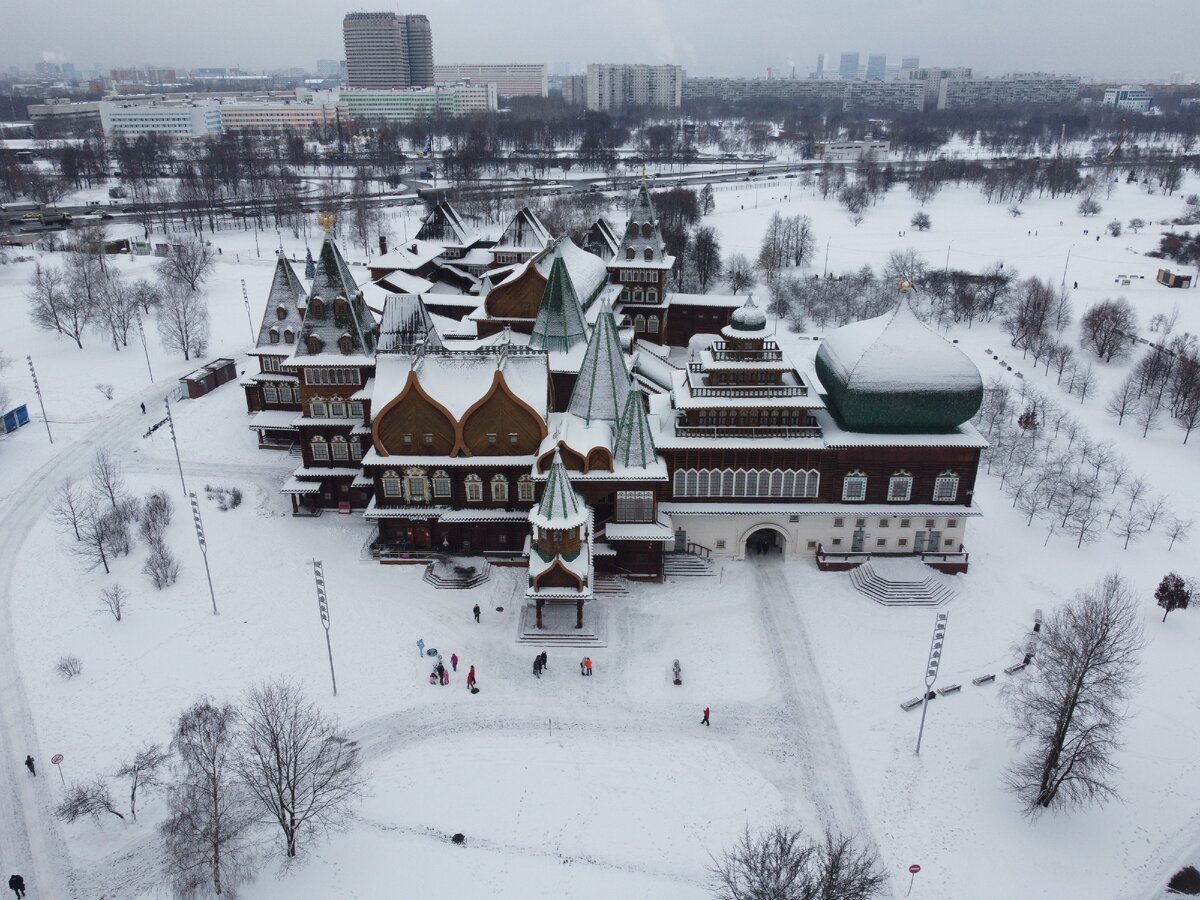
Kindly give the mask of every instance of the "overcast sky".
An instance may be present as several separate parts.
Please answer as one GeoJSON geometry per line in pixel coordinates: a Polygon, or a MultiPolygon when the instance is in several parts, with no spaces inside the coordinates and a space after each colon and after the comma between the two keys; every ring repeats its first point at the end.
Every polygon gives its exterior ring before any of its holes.
{"type": "Polygon", "coordinates": [[[826,55],[826,68],[836,68],[839,52],[886,53],[890,65],[909,55],[919,56],[923,65],[970,65],[983,75],[1027,70],[1067,72],[1100,79],[1162,79],[1174,72],[1200,75],[1200,58],[1193,41],[1200,18],[1197,0],[1151,0],[1140,5],[1110,0],[676,0],[439,0],[407,7],[384,3],[349,6],[322,0],[164,0],[134,5],[83,0],[4,0],[0,5],[0,68],[47,59],[69,61],[82,68],[151,63],[166,66],[241,66],[248,69],[315,67],[316,59],[342,57],[341,18],[354,9],[424,12],[431,19],[436,62],[522,62],[567,63],[580,72],[588,62],[670,62],[684,65],[690,74],[761,75],[769,65],[786,74],[794,63],[800,75],[813,70],[818,52],[826,55]]]}

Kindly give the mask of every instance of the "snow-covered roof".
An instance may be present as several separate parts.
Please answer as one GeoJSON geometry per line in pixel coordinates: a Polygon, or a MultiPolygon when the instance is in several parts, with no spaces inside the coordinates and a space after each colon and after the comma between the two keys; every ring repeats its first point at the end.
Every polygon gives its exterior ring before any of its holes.
{"type": "Polygon", "coordinates": [[[294,337],[299,334],[302,326],[300,310],[305,301],[305,288],[286,257],[281,255],[277,259],[256,345],[264,354],[277,355],[289,355],[292,348],[285,341],[285,332],[290,331],[294,337]]]}
{"type": "Polygon", "coordinates": [[[630,387],[630,380],[618,331],[612,312],[605,302],[589,341],[584,359],[568,405],[568,410],[586,421],[597,419],[618,422],[624,410],[630,387]]]}
{"type": "Polygon", "coordinates": [[[674,531],[669,517],[660,511],[654,523],[621,523],[610,521],[603,525],[605,539],[609,541],[626,541],[657,540],[666,541],[674,539],[674,531]]]}
{"type": "Polygon", "coordinates": [[[884,505],[842,504],[744,503],[737,502],[721,503],[694,503],[670,501],[659,504],[659,511],[674,516],[696,515],[707,516],[717,515],[736,516],[815,516],[907,518],[946,518],[980,517],[984,514],[977,506],[967,507],[955,505],[918,505],[898,504],[884,505]]]}
{"type": "Polygon", "coordinates": [[[375,321],[359,291],[354,276],[331,236],[327,234],[316,260],[315,278],[310,290],[302,330],[297,339],[289,365],[319,364],[329,366],[336,357],[338,365],[364,364],[350,361],[357,357],[366,357],[369,365],[375,350],[374,333],[375,321]],[[347,301],[349,308],[347,313],[339,314],[336,304],[337,299],[347,301]],[[343,353],[340,348],[343,337],[349,339],[350,353],[343,353]],[[309,346],[309,336],[317,336],[319,343],[315,350],[309,346]],[[314,301],[321,298],[323,310],[314,309],[314,301]]]}
{"type": "Polygon", "coordinates": [[[433,347],[442,347],[442,341],[421,296],[413,294],[393,294],[385,299],[378,340],[378,353],[387,353],[412,348],[423,343],[433,347]]]}
{"type": "Polygon", "coordinates": [[[587,329],[582,309],[562,256],[555,255],[528,344],[538,350],[569,352],[575,345],[583,346],[587,341],[587,329]]]}
{"type": "Polygon", "coordinates": [[[476,229],[468,227],[449,201],[443,200],[426,216],[416,236],[417,240],[426,241],[444,246],[466,246],[477,241],[476,229]]]}
{"type": "Polygon", "coordinates": [[[736,309],[744,306],[750,295],[695,294],[687,293],[680,293],[672,291],[667,295],[671,305],[690,306],[716,307],[736,309]]]}
{"type": "Polygon", "coordinates": [[[518,210],[491,250],[516,250],[539,251],[545,248],[551,240],[550,233],[534,212],[525,206],[518,210]]]}
{"type": "Polygon", "coordinates": [[[663,240],[656,218],[650,194],[647,185],[643,182],[639,187],[629,211],[628,221],[617,254],[612,263],[617,264],[627,262],[631,266],[636,264],[642,267],[659,267],[665,263],[663,240]],[[632,258],[626,261],[629,249],[633,251],[632,258]],[[648,250],[651,257],[645,257],[648,250]]]}
{"type": "Polygon", "coordinates": [[[536,455],[519,455],[455,457],[409,454],[382,456],[372,447],[366,451],[361,461],[364,468],[393,468],[405,466],[417,466],[430,469],[453,468],[514,468],[532,471],[537,459],[536,455]]]}
{"type": "Polygon", "coordinates": [[[861,432],[846,429],[826,409],[811,413],[821,426],[824,443],[831,449],[857,447],[952,447],[976,449],[987,449],[988,443],[969,420],[948,432],[914,433],[861,432]]]}
{"type": "Polygon", "coordinates": [[[613,450],[614,461],[626,467],[644,468],[652,465],[658,460],[645,408],[645,397],[639,389],[634,388],[629,391],[626,407],[620,421],[613,450]]]}
{"type": "Polygon", "coordinates": [[[604,260],[578,247],[569,236],[563,236],[554,242],[552,251],[535,258],[534,264],[542,275],[548,278],[555,260],[562,259],[576,294],[582,307],[587,309],[594,303],[601,291],[608,283],[608,271],[604,260]]]}
{"type": "Polygon", "coordinates": [[[256,413],[252,416],[248,427],[252,430],[268,429],[273,430],[293,430],[293,422],[296,416],[296,410],[265,410],[256,413]]]}
{"type": "Polygon", "coordinates": [[[553,461],[547,475],[542,497],[537,506],[528,513],[529,521],[538,528],[549,529],[566,529],[580,526],[587,520],[588,508],[583,499],[572,486],[565,466],[562,461],[560,452],[556,449],[553,461]]]}
{"type": "Polygon", "coordinates": [[[415,239],[404,243],[393,245],[387,252],[375,258],[371,265],[372,269],[389,268],[396,270],[387,277],[401,273],[412,273],[431,262],[444,252],[444,247],[437,242],[415,239]]]}

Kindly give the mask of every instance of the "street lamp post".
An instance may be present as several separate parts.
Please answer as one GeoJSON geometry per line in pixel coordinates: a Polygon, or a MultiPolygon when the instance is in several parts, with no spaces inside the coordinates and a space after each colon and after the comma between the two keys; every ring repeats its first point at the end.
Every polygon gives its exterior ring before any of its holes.
{"type": "Polygon", "coordinates": [[[948,267],[950,255],[951,248],[953,244],[953,240],[949,242],[947,249],[946,258],[944,269],[944,274],[948,272],[948,267]]]}
{"type": "Polygon", "coordinates": [[[321,622],[325,631],[333,692],[334,696],[337,696],[336,678],[332,654],[330,635],[330,622],[325,581],[322,561],[314,559],[313,563],[317,597],[321,622]]]}
{"type": "Polygon", "coordinates": [[[828,266],[829,250],[831,239],[827,239],[827,243],[824,263],[823,270],[823,277],[828,277],[828,266]]]}
{"type": "Polygon", "coordinates": [[[53,440],[47,417],[45,412],[43,400],[38,380],[31,356],[27,356],[27,361],[40,407],[50,443],[53,444],[53,440]]]}
{"type": "Polygon", "coordinates": [[[146,341],[140,309],[135,307],[135,315],[140,337],[143,347],[150,379],[153,384],[154,379],[148,352],[148,346],[146,341]]]}
{"type": "Polygon", "coordinates": [[[207,547],[205,535],[196,493],[189,493],[190,502],[193,513],[195,528],[200,549],[203,556],[214,616],[218,615],[217,606],[215,600],[215,593],[213,588],[207,555],[207,547]]]}
{"type": "Polygon", "coordinates": [[[164,403],[167,413],[167,421],[177,461],[183,491],[186,497],[188,494],[182,468],[181,460],[179,452],[176,434],[173,424],[173,419],[171,411],[169,399],[164,397],[164,403]]]}
{"type": "Polygon", "coordinates": [[[251,313],[245,279],[241,279],[241,285],[243,296],[244,305],[246,312],[251,335],[251,343],[254,344],[256,340],[253,321],[251,313]]]}
{"type": "Polygon", "coordinates": [[[1072,244],[1069,248],[1066,256],[1066,260],[1064,264],[1064,269],[1061,284],[1061,288],[1064,289],[1066,283],[1070,257],[1074,245],[1072,244]]]}
{"type": "Polygon", "coordinates": [[[919,755],[927,710],[929,695],[936,680],[944,641],[948,618],[948,613],[938,613],[936,620],[928,658],[925,676],[925,690],[923,695],[921,720],[915,754],[919,755]]]}

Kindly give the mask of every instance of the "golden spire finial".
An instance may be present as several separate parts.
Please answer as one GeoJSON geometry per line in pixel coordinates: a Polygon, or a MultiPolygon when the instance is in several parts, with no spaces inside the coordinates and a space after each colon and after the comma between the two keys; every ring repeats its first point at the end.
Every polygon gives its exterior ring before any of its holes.
{"type": "Polygon", "coordinates": [[[321,212],[317,214],[317,220],[319,224],[327,234],[331,232],[335,219],[335,215],[331,212],[321,212]]]}
{"type": "Polygon", "coordinates": [[[902,278],[899,282],[899,288],[901,292],[906,293],[910,290],[912,286],[911,282],[907,279],[902,278]]]}

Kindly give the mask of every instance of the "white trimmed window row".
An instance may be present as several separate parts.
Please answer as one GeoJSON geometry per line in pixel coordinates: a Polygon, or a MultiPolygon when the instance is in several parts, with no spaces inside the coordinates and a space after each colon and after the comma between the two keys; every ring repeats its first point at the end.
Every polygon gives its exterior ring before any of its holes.
{"type": "Polygon", "coordinates": [[[300,401],[299,387],[287,384],[264,384],[262,388],[263,401],[268,404],[285,403],[296,403],[300,401]]]}
{"type": "Polygon", "coordinates": [[[309,404],[309,415],[313,418],[349,418],[361,420],[364,414],[364,407],[362,401],[348,401],[343,398],[322,398],[318,397],[312,399],[309,404]]]}
{"type": "Polygon", "coordinates": [[[675,497],[792,497],[815,498],[818,494],[820,473],[816,470],[700,470],[688,469],[675,471],[673,490],[675,497]]]}
{"type": "MultiPolygon", "coordinates": [[[[402,474],[392,470],[386,471],[381,478],[383,493],[386,498],[402,499],[414,503],[427,502],[433,499],[449,499],[452,495],[451,477],[444,471],[435,471],[430,477],[425,469],[406,469],[402,474]]],[[[469,502],[482,502],[484,495],[484,481],[478,474],[469,474],[463,480],[465,500],[469,502]]],[[[497,502],[508,502],[510,494],[510,481],[505,475],[496,473],[489,482],[491,500],[497,502]]],[[[532,502],[534,498],[534,482],[530,476],[524,475],[517,479],[517,497],[520,502],[532,502]]]]}
{"type": "MultiPolygon", "coordinates": [[[[658,333],[660,329],[660,317],[651,314],[648,318],[638,313],[632,320],[635,333],[658,333]]],[[[641,298],[635,297],[635,303],[641,298]]],[[[649,302],[656,302],[654,299],[649,302]]],[[[636,295],[641,292],[635,292],[636,295]]]]}
{"type": "Polygon", "coordinates": [[[310,444],[312,458],[316,461],[347,461],[351,460],[358,461],[362,459],[363,452],[361,443],[357,437],[347,438],[343,436],[336,436],[330,439],[320,436],[311,439],[310,444]]]}
{"type": "Polygon", "coordinates": [[[340,368],[304,368],[305,383],[311,385],[361,385],[361,374],[358,368],[340,368]]]}
{"type": "Polygon", "coordinates": [[[645,283],[650,283],[657,284],[660,276],[658,270],[625,269],[620,270],[620,282],[645,283]]]}
{"type": "MultiPolygon", "coordinates": [[[[889,476],[887,502],[906,502],[912,499],[913,476],[909,471],[901,470],[889,476]]],[[[842,497],[843,502],[860,502],[866,499],[868,476],[859,469],[844,475],[842,497]]],[[[933,502],[954,502],[958,497],[959,476],[951,471],[944,471],[934,479],[933,502]]]]}

